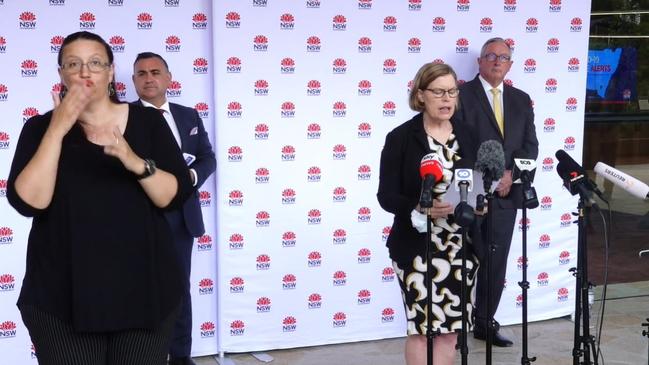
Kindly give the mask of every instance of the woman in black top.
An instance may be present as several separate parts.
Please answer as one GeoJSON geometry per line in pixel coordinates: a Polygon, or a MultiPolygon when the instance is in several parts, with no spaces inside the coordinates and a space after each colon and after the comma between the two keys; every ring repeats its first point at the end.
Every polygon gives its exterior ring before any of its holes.
{"type": "Polygon", "coordinates": [[[162,116],[156,111],[119,102],[115,96],[113,55],[110,47],[100,36],[87,32],[77,32],[65,38],[58,56],[59,72],[66,96],[53,95],[54,109],[44,115],[31,118],[23,127],[9,174],[7,194],[9,202],[19,213],[33,218],[28,244],[26,270],[18,305],[33,342],[41,364],[163,364],[166,358],[166,348],[175,309],[179,306],[180,282],[169,229],[163,216],[163,210],[179,207],[191,191],[190,174],[174,139],[162,116]]]}

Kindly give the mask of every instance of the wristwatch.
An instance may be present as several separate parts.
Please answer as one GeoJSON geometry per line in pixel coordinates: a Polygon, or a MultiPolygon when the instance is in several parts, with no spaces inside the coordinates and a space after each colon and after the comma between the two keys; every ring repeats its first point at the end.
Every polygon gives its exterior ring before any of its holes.
{"type": "Polygon", "coordinates": [[[156,172],[156,166],[154,161],[150,159],[145,159],[144,162],[144,166],[145,168],[143,173],[139,175],[136,175],[136,178],[139,180],[146,178],[152,175],[156,172]]]}

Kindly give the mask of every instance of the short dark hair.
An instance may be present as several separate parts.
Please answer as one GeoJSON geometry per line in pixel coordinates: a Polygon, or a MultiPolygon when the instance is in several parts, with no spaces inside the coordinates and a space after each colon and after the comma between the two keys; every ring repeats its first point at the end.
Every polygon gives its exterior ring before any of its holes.
{"type": "Polygon", "coordinates": [[[113,64],[114,58],[113,54],[112,49],[108,43],[100,36],[94,33],[89,32],[85,31],[80,31],[67,35],[63,41],[60,49],[58,55],[57,61],[59,66],[63,65],[62,64],[62,59],[63,53],[66,47],[71,43],[79,39],[94,41],[100,43],[104,48],[107,54],[109,64],[113,64]]]}
{"type": "Polygon", "coordinates": [[[142,52],[137,55],[133,64],[135,65],[137,62],[143,59],[147,59],[156,58],[162,61],[168,72],[169,68],[167,63],[165,59],[161,56],[160,55],[153,52],[142,52]]]}

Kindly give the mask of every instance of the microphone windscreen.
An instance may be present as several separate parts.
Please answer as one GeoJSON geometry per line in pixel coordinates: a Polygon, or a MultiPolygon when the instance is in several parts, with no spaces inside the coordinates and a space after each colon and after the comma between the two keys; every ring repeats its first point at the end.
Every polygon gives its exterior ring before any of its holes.
{"type": "Polygon", "coordinates": [[[431,175],[435,178],[435,182],[439,181],[443,175],[443,166],[440,160],[438,155],[434,153],[429,153],[422,158],[420,168],[420,176],[424,179],[427,175],[431,175]]]}
{"type": "Polygon", "coordinates": [[[474,169],[480,171],[485,175],[489,174],[493,180],[498,180],[503,176],[505,168],[505,160],[504,151],[501,143],[494,140],[489,140],[483,142],[479,147],[477,154],[477,160],[474,169]]]}

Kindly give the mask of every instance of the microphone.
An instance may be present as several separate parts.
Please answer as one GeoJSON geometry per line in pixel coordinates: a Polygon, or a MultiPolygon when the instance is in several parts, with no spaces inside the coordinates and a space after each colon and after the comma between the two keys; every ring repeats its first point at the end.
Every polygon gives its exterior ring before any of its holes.
{"type": "Polygon", "coordinates": [[[490,192],[491,186],[494,180],[498,180],[503,176],[505,168],[505,159],[502,145],[497,141],[493,140],[489,140],[483,142],[479,147],[477,154],[477,159],[474,169],[480,171],[482,175],[485,192],[490,192]]]}
{"type": "Polygon", "coordinates": [[[632,195],[641,199],[645,199],[649,198],[649,186],[637,179],[602,162],[598,162],[595,166],[594,171],[599,175],[630,193],[632,195]]]}
{"type": "Polygon", "coordinates": [[[472,191],[473,179],[472,169],[456,168],[454,175],[454,184],[456,191],[460,191],[460,203],[455,207],[454,214],[455,220],[457,224],[463,227],[468,227],[473,222],[475,215],[473,208],[467,203],[468,192],[472,191]]]}
{"type": "Polygon", "coordinates": [[[564,185],[572,195],[580,194],[581,197],[590,200],[590,204],[597,205],[590,197],[592,192],[595,192],[599,198],[606,202],[607,202],[602,193],[591,180],[587,178],[584,169],[568,154],[564,150],[560,149],[556,151],[555,156],[559,162],[557,166],[557,172],[564,182],[564,185]]]}
{"type": "Polygon", "coordinates": [[[443,167],[438,155],[434,153],[429,153],[422,158],[420,166],[420,175],[423,180],[419,204],[421,208],[431,208],[433,205],[433,186],[442,178],[443,172],[443,167]]]}
{"type": "Polygon", "coordinates": [[[523,185],[523,207],[530,209],[533,209],[539,206],[539,204],[535,188],[531,185],[533,181],[536,168],[536,161],[532,159],[519,158],[523,153],[519,151],[515,151],[513,155],[514,159],[514,164],[512,174],[513,183],[523,185]]]}

